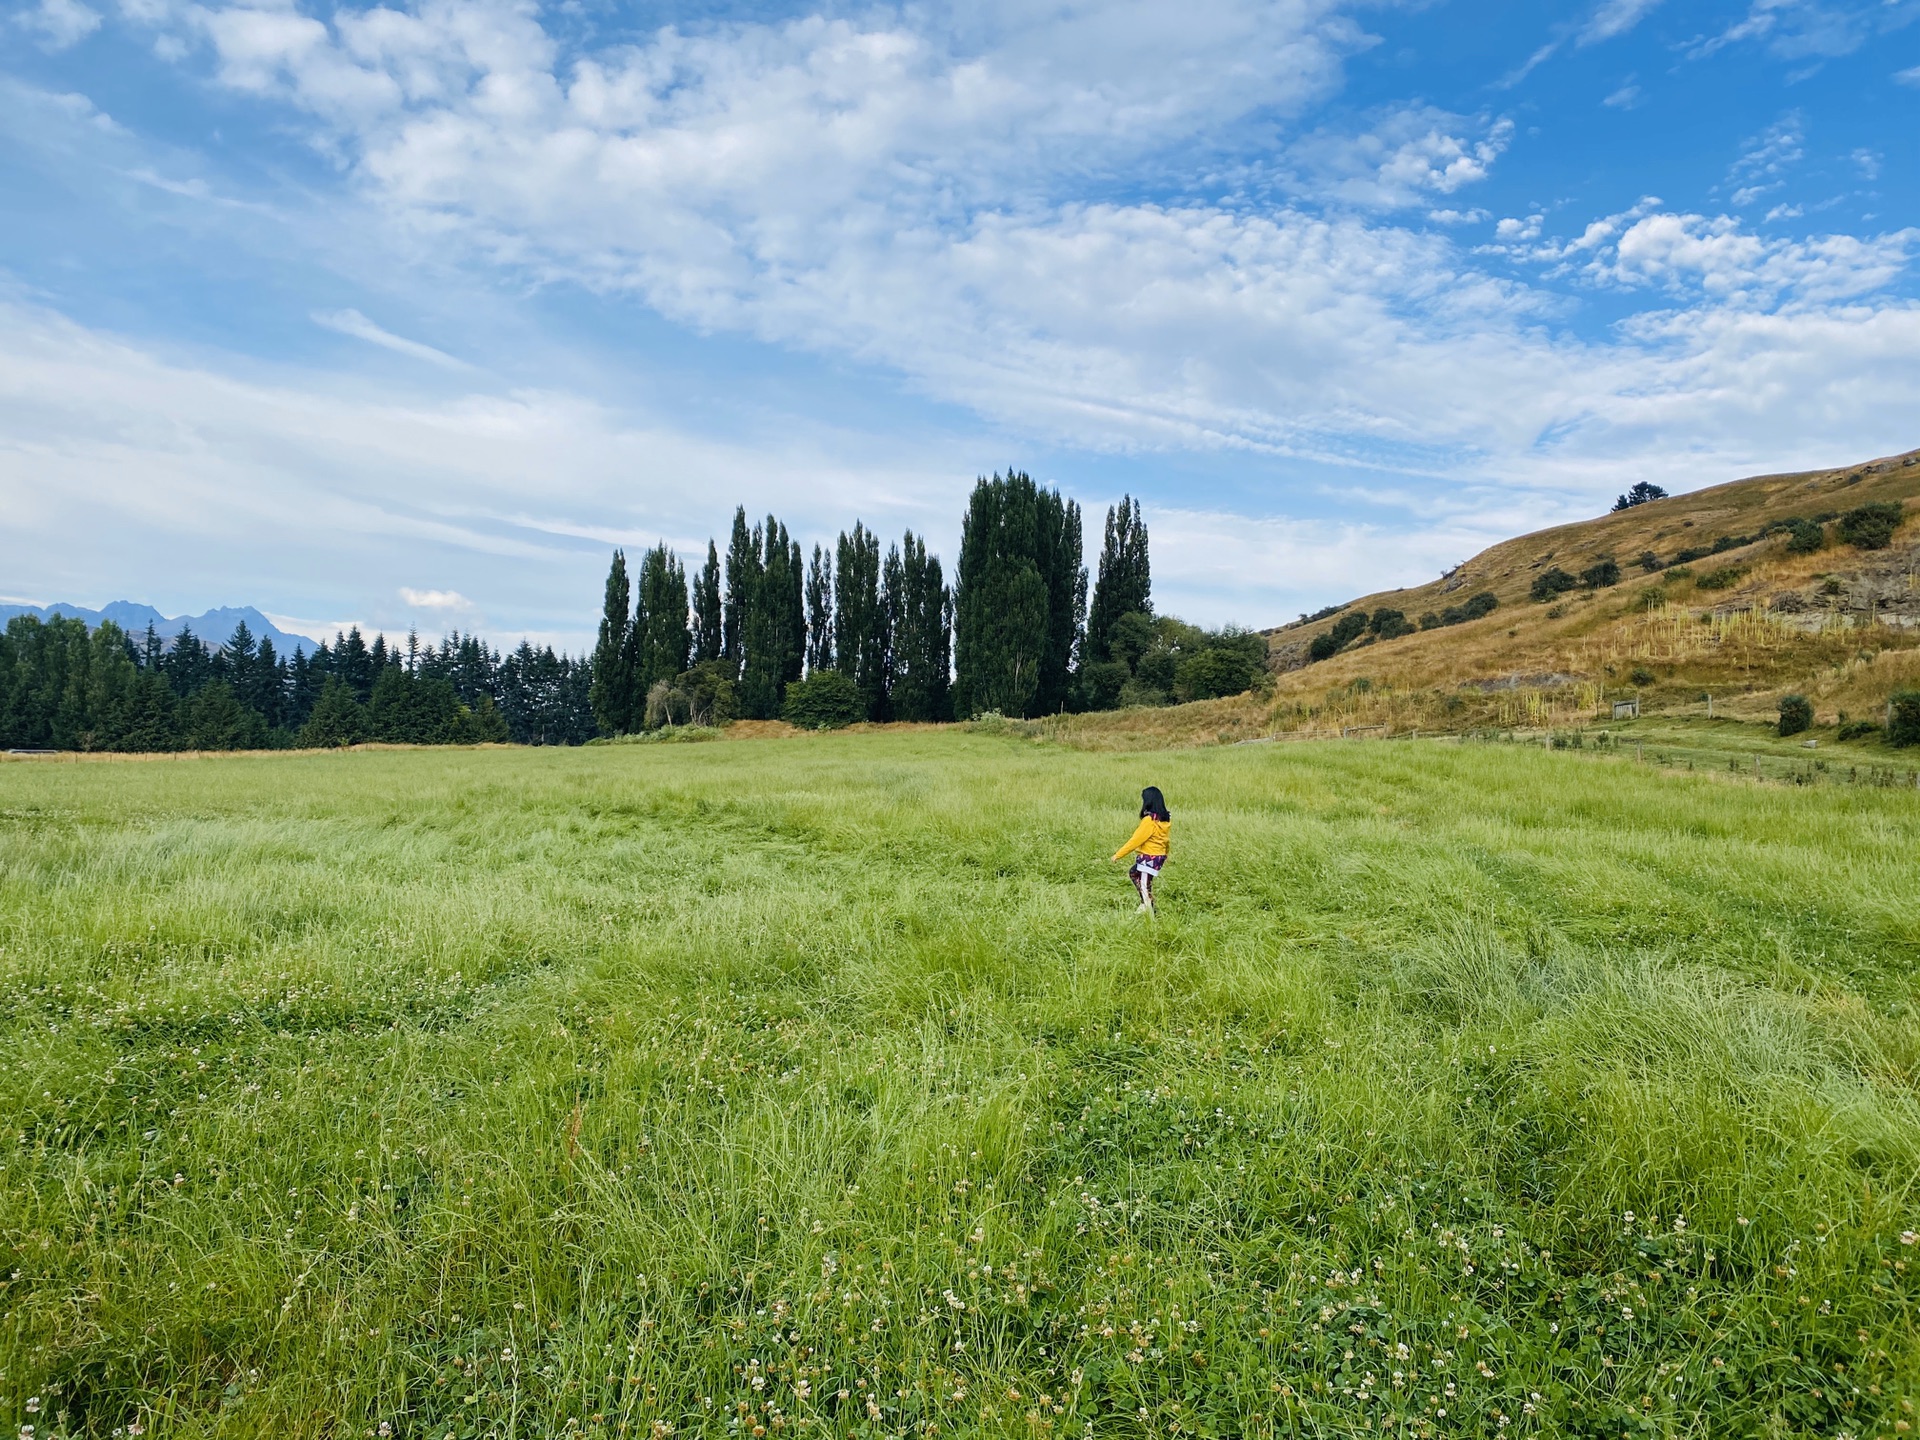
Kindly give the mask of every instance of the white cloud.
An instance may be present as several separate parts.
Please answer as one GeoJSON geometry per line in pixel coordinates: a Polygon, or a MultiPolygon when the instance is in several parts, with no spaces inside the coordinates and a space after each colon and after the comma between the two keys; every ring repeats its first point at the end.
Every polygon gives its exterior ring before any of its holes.
{"type": "Polygon", "coordinates": [[[465,611],[473,608],[473,603],[457,591],[429,589],[424,590],[403,586],[397,592],[402,600],[410,607],[439,611],[465,611]]]}
{"type": "Polygon", "coordinates": [[[1603,99],[1602,104],[1607,107],[1621,109],[1633,109],[1642,98],[1642,90],[1635,80],[1629,79],[1603,99]]]}
{"type": "Polygon", "coordinates": [[[1318,132],[1294,144],[1289,155],[1302,174],[1296,185],[1306,194],[1370,208],[1388,209],[1421,204],[1484,180],[1513,137],[1513,124],[1508,120],[1474,121],[1429,107],[1414,107],[1382,115],[1371,129],[1361,133],[1318,132]]]}
{"type": "Polygon", "coordinates": [[[1662,0],[1602,0],[1581,32],[1580,39],[1582,44],[1592,44],[1614,38],[1631,30],[1660,4],[1662,0]]]}
{"type": "Polygon", "coordinates": [[[1781,175],[1800,161],[1805,153],[1804,117],[1796,110],[1784,116],[1759,135],[1748,140],[1729,172],[1731,178],[1753,180],[1781,175]]]}
{"type": "Polygon", "coordinates": [[[354,308],[333,312],[315,312],[310,318],[319,326],[410,357],[450,369],[467,369],[467,363],[431,346],[396,335],[380,326],[354,308]]]}
{"type": "Polygon", "coordinates": [[[56,51],[70,48],[91,35],[102,23],[102,15],[79,0],[41,0],[38,5],[20,12],[15,17],[16,23],[36,34],[43,48],[56,51]]]}
{"type": "Polygon", "coordinates": [[[1899,83],[1909,85],[1920,86],[1920,64],[1905,70],[1896,72],[1893,78],[1899,83]]]}

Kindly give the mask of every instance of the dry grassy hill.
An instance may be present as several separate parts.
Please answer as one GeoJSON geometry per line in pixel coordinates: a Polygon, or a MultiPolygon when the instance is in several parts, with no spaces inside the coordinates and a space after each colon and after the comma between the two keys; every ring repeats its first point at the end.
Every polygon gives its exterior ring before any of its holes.
{"type": "Polygon", "coordinates": [[[1823,725],[1841,715],[1877,716],[1891,690],[1920,684],[1920,451],[1835,469],[1740,480],[1502,542],[1430,584],[1366,595],[1335,613],[1268,631],[1272,694],[1182,707],[1157,714],[1074,718],[1073,729],[1095,743],[1109,724],[1169,741],[1231,739],[1286,732],[1329,733],[1376,725],[1389,732],[1578,724],[1606,714],[1612,701],[1638,697],[1648,713],[1706,713],[1737,718],[1772,718],[1782,694],[1807,693],[1823,725]],[[1313,642],[1356,613],[1400,612],[1413,627],[1487,593],[1498,605],[1482,617],[1390,637],[1370,629],[1327,659],[1311,660],[1313,642]],[[1838,518],[1866,504],[1903,505],[1906,516],[1888,548],[1866,551],[1840,539],[1838,518]],[[1619,568],[1613,583],[1581,584],[1547,601],[1532,599],[1537,579],[1552,570],[1604,579],[1608,560],[1619,568]],[[1825,545],[1814,554],[1790,554],[1788,525],[1795,520],[1822,524],[1825,545]]]}

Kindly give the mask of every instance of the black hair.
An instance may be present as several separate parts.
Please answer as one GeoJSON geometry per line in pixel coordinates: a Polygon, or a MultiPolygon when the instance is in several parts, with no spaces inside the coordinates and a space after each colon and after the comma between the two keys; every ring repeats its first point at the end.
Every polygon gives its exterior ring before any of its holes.
{"type": "Polygon", "coordinates": [[[1150,816],[1164,823],[1170,821],[1170,813],[1159,788],[1149,786],[1142,793],[1142,807],[1140,813],[1142,818],[1150,816]]]}

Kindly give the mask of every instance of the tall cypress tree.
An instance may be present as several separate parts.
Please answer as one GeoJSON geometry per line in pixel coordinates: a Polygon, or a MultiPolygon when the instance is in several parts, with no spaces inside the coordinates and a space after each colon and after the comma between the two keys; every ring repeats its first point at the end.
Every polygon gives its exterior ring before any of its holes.
{"type": "Polygon", "coordinates": [[[881,558],[878,538],[857,521],[850,535],[842,531],[837,543],[836,587],[834,613],[834,649],[838,669],[856,682],[869,719],[885,719],[886,701],[887,616],[881,590],[881,558]]]}
{"type": "Polygon", "coordinates": [[[1026,474],[1016,472],[977,482],[964,520],[954,599],[955,709],[964,716],[990,710],[1022,716],[1044,713],[1064,704],[1069,692],[1084,603],[1086,577],[1081,562],[1080,514],[1077,505],[1037,486],[1026,474]]]}
{"type": "Polygon", "coordinates": [[[606,584],[603,611],[593,657],[590,702],[594,718],[603,735],[627,733],[632,727],[632,674],[629,662],[630,606],[631,600],[624,551],[615,550],[606,584]]]}
{"type": "Polygon", "coordinates": [[[889,641],[889,701],[893,718],[906,721],[934,721],[950,718],[950,643],[952,604],[938,558],[928,554],[925,542],[908,531],[900,548],[890,550],[885,570],[889,641]]]}
{"type": "Polygon", "coordinates": [[[742,711],[748,718],[773,719],[779,715],[786,684],[801,677],[805,658],[805,622],[803,562],[798,544],[792,541],[784,525],[769,514],[763,526],[756,526],[750,535],[758,550],[756,582],[744,600],[743,642],[744,652],[741,664],[740,699],[742,711]]]}
{"type": "Polygon", "coordinates": [[[710,539],[706,564],[693,581],[693,662],[697,664],[721,659],[724,651],[723,592],[720,563],[715,543],[710,539]]]}
{"type": "Polygon", "coordinates": [[[736,507],[726,562],[726,583],[723,604],[723,657],[733,665],[737,674],[743,665],[746,651],[746,636],[753,600],[758,591],[761,570],[760,537],[748,529],[743,507],[736,507]]]}
{"type": "Polygon", "coordinates": [[[1036,493],[1036,557],[1048,597],[1048,621],[1034,703],[1034,713],[1046,714],[1064,710],[1074,694],[1074,674],[1082,646],[1087,593],[1087,575],[1083,562],[1083,520],[1077,502],[1063,498],[1057,491],[1041,490],[1036,493]]]}
{"type": "Polygon", "coordinates": [[[1148,537],[1138,502],[1124,495],[1121,502],[1107,511],[1102,552],[1087,625],[1086,648],[1088,661],[1103,663],[1111,660],[1110,634],[1113,623],[1126,613],[1152,614],[1148,537]]]}
{"type": "Polygon", "coordinates": [[[808,640],[807,645],[807,670],[812,674],[834,668],[835,640],[833,625],[834,608],[833,593],[834,563],[819,544],[815,544],[807,575],[806,594],[808,640]]]}
{"type": "Polygon", "coordinates": [[[631,714],[638,720],[646,719],[648,694],[656,683],[670,681],[687,668],[691,640],[688,624],[688,593],[684,566],[663,541],[644,554],[641,564],[631,646],[633,654],[631,714]]]}

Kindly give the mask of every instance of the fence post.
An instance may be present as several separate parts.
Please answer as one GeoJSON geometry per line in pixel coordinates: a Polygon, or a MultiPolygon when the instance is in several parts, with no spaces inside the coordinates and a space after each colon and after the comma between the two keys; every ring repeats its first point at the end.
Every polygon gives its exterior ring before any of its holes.
{"type": "Polygon", "coordinates": [[[1753,757],[1754,771],[1754,775],[1757,780],[1762,778],[1760,755],[1756,752],[1753,757]]]}

